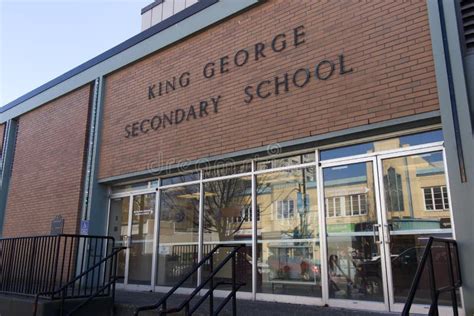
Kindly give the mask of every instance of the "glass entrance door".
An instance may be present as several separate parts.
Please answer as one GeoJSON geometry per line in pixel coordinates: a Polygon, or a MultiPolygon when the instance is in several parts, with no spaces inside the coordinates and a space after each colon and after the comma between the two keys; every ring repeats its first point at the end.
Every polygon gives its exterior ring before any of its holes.
{"type": "MultiPolygon", "coordinates": [[[[324,162],[322,168],[324,207],[324,218],[326,237],[327,283],[327,296],[331,305],[342,306],[356,306],[373,309],[379,307],[388,311],[400,312],[403,308],[429,236],[452,238],[453,234],[451,220],[450,204],[445,169],[443,146],[435,146],[414,150],[402,150],[382,155],[363,158],[324,162]]],[[[413,312],[426,313],[430,299],[429,282],[428,276],[423,276],[415,298],[413,312]]],[[[448,284],[448,279],[442,280],[447,267],[443,248],[434,249],[434,265],[441,284],[448,284]]],[[[450,304],[450,297],[442,296],[439,304],[450,304]]]]}
{"type": "Polygon", "coordinates": [[[126,251],[121,253],[118,263],[118,274],[124,276],[124,285],[140,285],[151,286],[154,251],[155,232],[156,228],[155,221],[155,193],[149,193],[147,194],[140,194],[111,199],[109,227],[109,235],[114,237],[118,246],[123,246],[127,247],[126,251]]]}
{"type": "MultiPolygon", "coordinates": [[[[452,237],[450,206],[444,163],[443,151],[440,147],[438,150],[426,150],[410,151],[403,154],[382,156],[378,158],[380,176],[385,242],[385,247],[387,254],[387,267],[389,278],[388,288],[390,295],[390,305],[392,311],[401,311],[408,294],[424,249],[429,236],[442,237],[452,237]]],[[[418,312],[426,312],[427,305],[430,300],[429,280],[423,276],[415,298],[418,312]]],[[[443,250],[438,252],[435,247],[434,258],[435,269],[439,269],[439,278],[437,282],[448,283],[446,271],[447,267],[443,250]],[[446,274],[446,281],[442,276],[446,274]]],[[[440,303],[449,303],[449,297],[440,297],[440,303]]]]}
{"type": "Polygon", "coordinates": [[[374,157],[355,160],[349,160],[344,162],[324,164],[322,171],[324,190],[325,226],[326,230],[327,286],[329,301],[331,305],[368,307],[372,305],[371,309],[385,310],[387,304],[385,284],[385,268],[382,230],[382,220],[379,205],[378,187],[376,161],[374,157]]]}

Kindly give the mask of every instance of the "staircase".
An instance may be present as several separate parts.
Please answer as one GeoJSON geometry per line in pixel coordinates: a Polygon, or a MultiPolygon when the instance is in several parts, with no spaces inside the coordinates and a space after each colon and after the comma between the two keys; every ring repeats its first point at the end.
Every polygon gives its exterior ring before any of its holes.
{"type": "Polygon", "coordinates": [[[134,316],[142,315],[146,311],[157,311],[159,315],[164,315],[172,313],[183,313],[187,316],[196,313],[208,298],[209,307],[208,311],[209,315],[218,315],[229,302],[232,301],[232,316],[237,315],[237,292],[244,283],[240,283],[236,281],[236,258],[239,250],[245,247],[245,245],[234,245],[236,244],[226,245],[222,244],[216,246],[181,279],[172,289],[153,304],[141,306],[135,309],[134,316]],[[168,308],[170,299],[181,286],[198,272],[203,265],[209,262],[210,274],[188,295],[187,295],[180,303],[168,308]],[[215,282],[215,277],[224,267],[231,260],[231,282],[223,281],[215,282]],[[231,288],[229,293],[215,307],[214,291],[220,287],[230,284],[231,288]],[[214,269],[214,255],[222,248],[231,248],[232,250],[214,269]]]}

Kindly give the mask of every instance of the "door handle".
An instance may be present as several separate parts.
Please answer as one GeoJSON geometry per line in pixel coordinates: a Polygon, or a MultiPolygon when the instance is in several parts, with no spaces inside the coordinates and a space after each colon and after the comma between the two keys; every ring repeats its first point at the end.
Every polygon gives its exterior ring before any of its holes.
{"type": "Polygon", "coordinates": [[[378,228],[382,225],[378,224],[373,224],[373,239],[375,244],[381,244],[380,237],[377,241],[378,232],[378,228]]]}
{"type": "Polygon", "coordinates": [[[126,248],[130,248],[131,246],[131,238],[132,240],[131,236],[126,235],[125,237],[124,235],[124,245],[126,248]]]}

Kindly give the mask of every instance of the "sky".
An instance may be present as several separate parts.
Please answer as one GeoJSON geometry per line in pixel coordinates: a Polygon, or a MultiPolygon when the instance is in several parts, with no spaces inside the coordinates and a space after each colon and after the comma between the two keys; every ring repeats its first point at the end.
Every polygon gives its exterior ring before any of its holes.
{"type": "Polygon", "coordinates": [[[122,42],[139,33],[141,28],[141,21],[140,10],[154,0],[0,0],[0,107],[8,103],[122,42]]]}

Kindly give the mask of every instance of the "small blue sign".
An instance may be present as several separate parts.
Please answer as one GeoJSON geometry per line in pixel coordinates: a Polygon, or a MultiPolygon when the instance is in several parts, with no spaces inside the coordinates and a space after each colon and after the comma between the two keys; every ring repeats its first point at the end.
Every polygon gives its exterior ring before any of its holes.
{"type": "Polygon", "coordinates": [[[81,220],[80,227],[80,234],[83,235],[88,235],[89,231],[89,222],[90,224],[89,220],[81,220]]]}
{"type": "MultiPolygon", "coordinates": [[[[297,192],[297,208],[298,210],[302,210],[304,209],[303,204],[303,196],[301,192],[297,192]]],[[[309,210],[310,203],[309,198],[309,194],[306,194],[306,204],[305,206],[306,210],[309,210]]]]}

